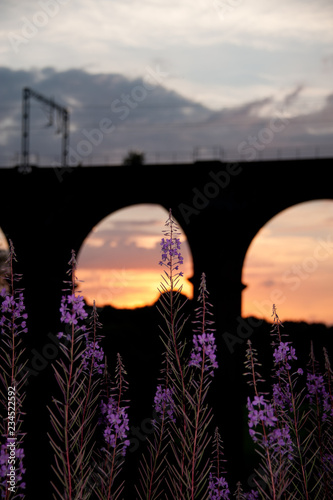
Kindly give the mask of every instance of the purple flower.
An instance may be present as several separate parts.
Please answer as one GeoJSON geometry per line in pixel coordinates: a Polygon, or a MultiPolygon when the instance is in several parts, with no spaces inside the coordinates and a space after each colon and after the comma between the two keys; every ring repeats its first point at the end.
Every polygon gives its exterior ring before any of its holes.
{"type": "Polygon", "coordinates": [[[101,412],[103,416],[103,421],[106,426],[104,432],[104,439],[113,449],[121,445],[121,455],[125,457],[126,449],[130,444],[130,442],[127,438],[127,432],[129,429],[128,424],[127,407],[119,407],[113,397],[110,397],[106,405],[102,400],[101,405],[101,412]]]}
{"type": "Polygon", "coordinates": [[[291,460],[293,459],[293,443],[291,438],[289,428],[285,426],[281,428],[276,428],[272,430],[268,437],[269,445],[283,455],[288,454],[288,459],[291,460]]]}
{"type": "Polygon", "coordinates": [[[290,344],[290,342],[280,342],[278,347],[274,351],[273,355],[275,363],[282,363],[282,366],[279,367],[276,372],[277,376],[281,376],[286,370],[290,370],[292,368],[288,361],[297,360],[296,353],[295,349],[290,344]]]}
{"type": "Polygon", "coordinates": [[[210,375],[213,375],[213,369],[218,368],[218,364],[216,360],[216,356],[215,351],[216,351],[215,338],[213,334],[208,334],[203,333],[202,335],[193,335],[193,341],[194,347],[191,353],[191,358],[189,362],[189,366],[194,366],[200,368],[204,358],[205,363],[204,367],[204,371],[210,370],[210,375]]]}
{"type": "Polygon", "coordinates": [[[170,209],[169,216],[165,224],[169,228],[163,231],[166,237],[161,239],[161,261],[158,263],[161,265],[165,265],[171,271],[179,269],[179,265],[183,264],[183,257],[180,252],[181,248],[181,243],[179,238],[180,234],[178,227],[173,219],[172,214],[170,209]]]}
{"type": "Polygon", "coordinates": [[[7,295],[3,301],[1,307],[2,312],[6,312],[11,310],[10,309],[14,306],[15,306],[15,301],[13,296],[9,295],[7,295]]]}
{"type": "MultiPolygon", "coordinates": [[[[266,427],[274,427],[277,420],[274,414],[274,411],[272,405],[264,401],[262,396],[255,398],[252,403],[249,397],[248,400],[247,407],[249,411],[248,415],[249,421],[248,426],[249,424],[250,429],[257,426],[261,423],[266,427]],[[258,409],[254,409],[254,406],[258,406],[258,409]]],[[[253,432],[251,436],[253,438],[253,432]]]]}
{"type": "Polygon", "coordinates": [[[176,270],[178,270],[178,265],[183,263],[183,258],[180,252],[181,244],[179,238],[162,238],[161,243],[161,252],[162,252],[161,256],[162,260],[160,261],[160,265],[166,265],[170,268],[171,267],[176,270]]]}
{"type": "Polygon", "coordinates": [[[252,406],[261,405],[265,405],[264,396],[262,395],[260,396],[255,396],[252,404],[254,405],[252,406]]]}
{"type": "Polygon", "coordinates": [[[284,409],[287,405],[291,411],[293,411],[292,406],[292,396],[291,396],[289,384],[283,384],[281,385],[277,383],[276,383],[272,385],[273,389],[273,400],[274,404],[284,409]]]}
{"type": "Polygon", "coordinates": [[[21,333],[27,333],[28,330],[26,324],[26,320],[28,316],[25,312],[24,297],[22,291],[15,291],[13,295],[7,294],[5,287],[1,293],[1,297],[4,299],[1,304],[0,309],[2,316],[0,319],[0,325],[2,328],[2,332],[3,334],[5,329],[12,331],[13,329],[15,337],[21,333]]]}
{"type": "Polygon", "coordinates": [[[277,417],[275,417],[274,412],[272,405],[268,404],[267,404],[265,408],[266,413],[264,417],[265,425],[268,426],[274,426],[276,421],[277,421],[277,417]]]}
{"type": "MultiPolygon", "coordinates": [[[[157,388],[156,393],[154,399],[154,408],[160,420],[164,420],[165,421],[169,420],[175,423],[174,412],[175,408],[175,404],[173,398],[173,393],[172,389],[168,388],[163,388],[160,384],[157,388]]],[[[153,424],[155,424],[157,420],[153,420],[153,424]]]]}
{"type": "MultiPolygon", "coordinates": [[[[0,485],[4,488],[3,493],[5,493],[7,482],[9,471],[10,464],[8,462],[9,458],[13,458],[10,455],[10,447],[7,446],[12,442],[7,440],[6,444],[1,445],[0,454],[0,485]]],[[[23,466],[24,452],[23,448],[15,448],[15,460],[16,476],[15,474],[16,489],[20,488],[24,489],[26,485],[23,481],[23,477],[26,471],[26,470],[23,466]]],[[[5,496],[1,497],[5,499],[5,496]]]]}
{"type": "Polygon", "coordinates": [[[245,496],[244,494],[246,500],[255,500],[259,498],[259,493],[257,491],[253,490],[250,491],[252,492],[246,493],[245,492],[245,496]]]}
{"type": "Polygon", "coordinates": [[[331,474],[333,470],[333,455],[328,453],[327,453],[323,455],[323,462],[324,470],[327,472],[325,473],[331,474]]]}
{"type": "Polygon", "coordinates": [[[316,396],[322,409],[322,419],[323,421],[327,420],[329,414],[333,417],[333,413],[331,405],[330,396],[326,389],[324,381],[324,377],[320,374],[307,373],[307,380],[306,384],[308,392],[307,397],[312,405],[316,396]]]}
{"type": "Polygon", "coordinates": [[[295,350],[291,345],[290,347],[290,342],[280,342],[278,348],[274,350],[273,356],[275,359],[275,363],[281,362],[285,362],[289,367],[289,365],[286,360],[297,360],[297,358],[295,354],[295,350]]]}
{"type": "Polygon", "coordinates": [[[258,440],[257,435],[258,433],[252,429],[250,427],[249,432],[249,434],[254,442],[257,442],[258,440]]]}
{"type": "Polygon", "coordinates": [[[7,448],[7,447],[6,443],[5,445],[1,445],[0,456],[0,476],[1,478],[5,478],[7,473],[8,473],[7,468],[8,470],[8,460],[9,456],[7,448]]]}
{"type": "Polygon", "coordinates": [[[309,373],[307,375],[307,384],[308,393],[312,395],[314,395],[319,392],[325,391],[324,383],[324,379],[322,375],[318,375],[309,373]]]}
{"type": "MultiPolygon", "coordinates": [[[[71,294],[62,297],[61,302],[60,310],[61,314],[60,322],[71,325],[74,325],[75,329],[75,332],[86,332],[86,325],[80,325],[80,322],[86,319],[88,315],[84,308],[85,307],[84,298],[80,295],[71,294]]],[[[59,339],[64,337],[67,341],[71,341],[71,336],[69,333],[65,336],[63,332],[59,332],[57,335],[59,339]]]]}
{"type": "Polygon", "coordinates": [[[225,500],[229,500],[230,491],[226,479],[223,477],[217,478],[212,475],[212,473],[210,473],[209,478],[209,499],[212,500],[217,500],[221,499],[225,500]]]}
{"type": "MultiPolygon", "coordinates": [[[[255,396],[255,397],[252,403],[249,397],[248,400],[247,407],[249,411],[248,418],[249,432],[251,437],[254,442],[258,441],[259,436],[261,436],[264,446],[269,446],[283,454],[288,454],[288,459],[292,460],[293,444],[290,435],[288,427],[285,426],[281,428],[275,426],[278,420],[274,413],[273,406],[269,403],[265,403],[263,396],[255,396]],[[261,432],[254,430],[259,424],[263,425],[270,430],[267,436],[267,441],[264,442],[263,437],[261,432]]],[[[279,387],[276,383],[274,387],[279,387]]]]}
{"type": "Polygon", "coordinates": [[[61,322],[77,325],[79,320],[83,320],[87,318],[88,314],[85,310],[84,297],[80,295],[77,296],[74,294],[66,296],[62,297],[60,310],[61,314],[61,322]]]}
{"type": "Polygon", "coordinates": [[[88,341],[86,349],[82,355],[82,364],[83,370],[89,370],[91,361],[89,360],[93,359],[93,371],[99,373],[97,374],[102,374],[105,366],[104,362],[104,352],[103,347],[99,346],[98,342],[88,341]]]}
{"type": "Polygon", "coordinates": [[[203,361],[204,363],[204,371],[210,370],[210,376],[214,375],[213,369],[218,368],[218,364],[216,360],[216,349],[214,333],[215,330],[211,327],[213,321],[208,319],[212,314],[209,309],[210,303],[207,301],[209,292],[206,287],[206,277],[204,273],[202,273],[201,281],[199,289],[199,294],[198,301],[202,303],[196,310],[196,320],[192,323],[200,325],[194,330],[193,341],[193,348],[190,357],[189,366],[193,366],[201,368],[203,361]]]}

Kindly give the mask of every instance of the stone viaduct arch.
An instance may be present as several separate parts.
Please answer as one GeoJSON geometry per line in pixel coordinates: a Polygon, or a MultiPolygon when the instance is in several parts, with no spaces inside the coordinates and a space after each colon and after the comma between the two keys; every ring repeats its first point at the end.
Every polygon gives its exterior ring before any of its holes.
{"type": "Polygon", "coordinates": [[[126,206],[143,203],[155,203],[172,210],[187,236],[193,257],[195,281],[203,270],[206,274],[223,327],[230,324],[240,311],[241,283],[241,273],[244,257],[252,240],[261,227],[275,215],[289,206],[314,199],[333,198],[330,173],[331,159],[304,160],[240,163],[231,166],[220,162],[200,162],[189,165],[168,165],[144,166],[139,169],[122,167],[80,167],[63,170],[61,177],[55,168],[40,168],[24,175],[13,169],[0,170],[2,206],[0,222],[7,239],[12,239],[18,255],[22,272],[29,284],[28,295],[33,288],[35,294],[40,285],[32,276],[36,269],[45,269],[55,294],[60,283],[68,262],[72,248],[77,251],[92,228],[105,217],[126,206]]]}
{"type": "MultiPolygon", "coordinates": [[[[332,170],[332,159],[303,159],[290,161],[248,162],[231,165],[218,162],[199,162],[191,164],[144,166],[139,168],[127,167],[79,167],[63,170],[52,168],[33,168],[31,173],[23,174],[14,169],[0,169],[1,202],[0,225],[8,239],[12,239],[18,259],[17,272],[22,273],[29,316],[29,335],[27,348],[32,353],[42,351],[48,332],[56,333],[53,324],[57,323],[62,286],[72,248],[78,252],[85,238],[97,223],[118,209],[134,204],[155,203],[171,210],[186,234],[192,254],[194,270],[194,290],[198,289],[201,272],[205,272],[216,319],[218,349],[221,354],[221,372],[215,383],[216,399],[222,403],[214,412],[223,425],[235,428],[242,420],[241,407],[230,403],[235,400],[243,369],[243,353],[228,351],[223,338],[223,332],[234,332],[241,312],[242,274],[243,261],[250,243],[261,227],[274,216],[289,206],[314,199],[333,199],[332,170]]],[[[28,397],[32,413],[28,421],[32,434],[40,432],[41,421],[49,422],[45,407],[45,377],[41,376],[32,381],[33,394],[28,397]]],[[[236,439],[228,432],[226,451],[235,450],[230,466],[235,466],[242,437],[236,439]]],[[[32,481],[42,486],[38,460],[32,473],[32,481]]],[[[39,451],[47,457],[46,448],[39,451]]]]}

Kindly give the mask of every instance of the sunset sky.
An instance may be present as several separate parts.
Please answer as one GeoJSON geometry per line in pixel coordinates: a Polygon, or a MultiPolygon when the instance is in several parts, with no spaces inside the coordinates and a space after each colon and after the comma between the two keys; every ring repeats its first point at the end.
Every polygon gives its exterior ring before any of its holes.
{"type": "Polygon", "coordinates": [[[6,238],[1,228],[0,229],[0,251],[3,250],[8,250],[9,246],[6,238]]]}
{"type": "MultiPolygon", "coordinates": [[[[242,282],[248,286],[243,293],[242,312],[243,316],[253,315],[270,319],[272,303],[276,304],[283,319],[303,320],[333,324],[333,200],[324,200],[306,203],[289,208],[272,219],[266,226],[261,229],[250,245],[244,264],[242,282]]],[[[157,206],[135,206],[117,212],[97,226],[86,241],[79,255],[80,278],[86,281],[82,289],[89,297],[94,297],[100,305],[110,302],[117,307],[134,307],[153,303],[158,296],[157,289],[160,279],[161,269],[158,265],[161,234],[167,215],[165,210],[157,206]]],[[[192,263],[191,254],[183,234],[184,273],[187,278],[192,276],[192,263]]],[[[191,297],[193,293],[192,285],[184,280],[184,293],[191,297]]]]}
{"type": "MultiPolygon", "coordinates": [[[[131,308],[150,305],[156,301],[159,295],[158,289],[162,274],[165,268],[158,263],[161,259],[160,244],[168,214],[165,209],[157,205],[137,205],[122,209],[100,222],[86,240],[78,255],[78,278],[84,280],[81,289],[92,304],[93,299],[100,306],[110,303],[117,308],[127,307],[131,308]]],[[[182,254],[184,258],[184,264],[181,269],[184,273],[183,286],[183,293],[190,297],[194,296],[192,284],[186,279],[192,276],[192,259],[189,247],[182,231],[182,254]]]]}
{"type": "Polygon", "coordinates": [[[268,224],[261,229],[250,245],[244,264],[242,282],[248,286],[243,292],[242,316],[253,315],[270,319],[272,304],[276,304],[281,319],[302,320],[310,322],[324,322],[333,326],[333,200],[328,200],[310,202],[294,206],[282,212],[270,220],[268,224]]]}
{"type": "MultiPolygon", "coordinates": [[[[242,316],[253,315],[270,319],[272,303],[277,305],[281,318],[295,320],[318,321],[333,325],[333,201],[325,200],[306,203],[292,207],[280,213],[261,229],[250,245],[244,264],[242,282],[247,285],[243,293],[242,308],[242,316]]],[[[99,306],[110,303],[116,307],[135,307],[153,303],[158,297],[158,287],[162,270],[159,265],[161,232],[168,215],[164,209],[156,205],[139,205],[120,210],[100,223],[87,239],[78,256],[80,278],[86,282],[82,286],[82,291],[91,302],[94,298],[99,306]]],[[[190,250],[183,234],[184,273],[187,279],[192,276],[192,260],[190,250]]],[[[193,293],[192,285],[184,279],[184,293],[191,297],[193,293]]]]}
{"type": "MultiPolygon", "coordinates": [[[[242,313],[244,317],[251,315],[271,320],[272,303],[276,304],[281,319],[325,323],[333,326],[333,200],[316,200],[288,208],[269,221],[258,233],[250,245],[244,263],[242,281],[246,286],[242,296],[242,313]]],[[[78,255],[78,278],[84,281],[80,289],[90,305],[94,299],[98,306],[110,304],[118,308],[131,308],[154,304],[159,295],[158,289],[164,269],[158,264],[160,260],[160,243],[165,222],[168,217],[166,210],[158,205],[136,205],[119,210],[100,222],[86,239],[78,255]]],[[[181,230],[182,251],[184,262],[183,292],[189,297],[193,297],[193,286],[188,280],[193,274],[191,251],[181,230]]],[[[6,240],[0,231],[0,249],[7,248],[6,240]]]]}
{"type": "MultiPolygon", "coordinates": [[[[139,150],[145,153],[146,163],[193,160],[193,151],[223,149],[226,159],[245,161],[242,145],[268,127],[272,118],[287,117],[287,123],[260,152],[260,158],[311,157],[332,157],[333,111],[333,3],[326,0],[282,0],[275,2],[264,0],[200,0],[196,2],[192,0],[98,0],[1,0],[0,41],[0,167],[12,168],[19,162],[21,153],[22,89],[27,86],[68,109],[70,117],[70,165],[120,165],[129,150],[139,150]],[[113,132],[100,134],[100,125],[107,118],[114,126],[113,132]],[[89,152],[84,154],[80,145],[90,138],[89,152]]],[[[292,208],[274,219],[262,229],[252,243],[246,258],[242,280],[247,286],[243,293],[242,314],[268,315],[264,303],[277,302],[282,317],[333,322],[331,300],[332,257],[328,249],[333,217],[331,202],[314,203],[292,208]]],[[[167,214],[158,207],[137,207],[118,212],[95,228],[79,255],[79,268],[85,294],[100,304],[111,303],[117,307],[134,307],[154,302],[158,296],[157,288],[160,280],[159,243],[167,214]]],[[[61,156],[61,123],[58,116],[51,116],[49,107],[33,100],[31,104],[30,129],[30,162],[39,166],[59,165],[61,156]]],[[[191,276],[191,257],[184,240],[184,271],[187,278],[191,276]]],[[[191,284],[184,280],[184,292],[192,296],[191,284]]]]}

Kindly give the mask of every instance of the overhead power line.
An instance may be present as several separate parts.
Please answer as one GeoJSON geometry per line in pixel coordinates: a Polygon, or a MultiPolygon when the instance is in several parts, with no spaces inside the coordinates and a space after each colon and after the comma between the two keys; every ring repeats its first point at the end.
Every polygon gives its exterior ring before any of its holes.
{"type": "Polygon", "coordinates": [[[69,127],[68,128],[69,115],[67,109],[57,104],[51,99],[46,98],[42,95],[28,88],[23,88],[22,117],[22,132],[21,155],[21,170],[24,172],[30,172],[29,159],[29,143],[30,121],[30,97],[34,98],[46,105],[49,112],[49,121],[48,125],[53,125],[53,114],[56,110],[61,120],[60,122],[59,131],[62,131],[62,156],[61,154],[62,162],[61,160],[62,166],[66,167],[68,150],[69,137],[68,133],[69,127]]]}

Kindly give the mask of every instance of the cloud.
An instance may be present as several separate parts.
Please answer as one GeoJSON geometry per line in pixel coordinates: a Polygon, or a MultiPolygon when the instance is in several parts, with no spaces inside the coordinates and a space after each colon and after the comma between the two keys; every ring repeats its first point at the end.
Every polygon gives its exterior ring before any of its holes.
{"type": "Polygon", "coordinates": [[[283,101],[283,105],[287,107],[294,103],[294,102],[299,96],[304,87],[303,85],[298,85],[294,90],[285,96],[283,101]]]}
{"type": "MultiPolygon", "coordinates": [[[[110,232],[103,245],[97,245],[85,244],[82,246],[78,255],[78,262],[81,267],[91,269],[106,268],[123,269],[131,267],[135,267],[139,269],[156,269],[158,273],[160,268],[158,264],[161,259],[160,252],[160,245],[159,241],[152,242],[148,245],[143,245],[138,235],[128,234],[128,238],[120,238],[117,233],[110,232]],[[113,241],[117,244],[112,245],[113,241]]],[[[184,242],[182,246],[182,253],[185,261],[184,272],[190,272],[192,259],[188,244],[184,242]]]]}
{"type": "Polygon", "coordinates": [[[264,281],[260,283],[259,282],[259,286],[264,286],[262,287],[270,288],[276,285],[276,281],[271,279],[268,279],[264,281]]]}
{"type": "Polygon", "coordinates": [[[160,64],[168,74],[167,86],[197,102],[216,110],[220,107],[253,101],[281,90],[289,91],[302,83],[312,90],[310,97],[320,103],[331,86],[325,71],[332,72],[330,61],[333,33],[331,27],[333,5],[326,1],[311,2],[282,0],[278,3],[268,5],[265,0],[254,0],[249,3],[244,0],[230,1],[203,0],[194,3],[188,0],[162,2],[147,0],[141,2],[116,0],[92,2],[88,0],[41,0],[37,2],[18,0],[4,3],[1,13],[0,48],[2,64],[17,70],[41,68],[51,65],[60,72],[76,68],[98,75],[119,73],[130,79],[141,78],[147,65],[160,64]],[[30,23],[31,34],[15,49],[9,37],[26,32],[26,23],[30,23]]]}
{"type": "Polygon", "coordinates": [[[91,236],[86,243],[87,246],[94,248],[104,246],[105,242],[106,241],[102,238],[97,237],[93,235],[91,235],[91,236]]]}
{"type": "MultiPolygon", "coordinates": [[[[90,233],[83,244],[78,255],[79,267],[86,269],[98,269],[103,268],[108,269],[127,269],[133,267],[144,270],[153,269],[159,274],[160,267],[158,264],[160,260],[160,243],[165,222],[168,217],[168,213],[163,207],[154,204],[146,205],[139,204],[119,210],[102,220],[90,233]],[[154,217],[151,216],[154,211],[154,217]]],[[[184,233],[180,230],[180,238],[182,246],[182,254],[185,262],[183,272],[188,275],[192,275],[192,256],[184,233]]]]}
{"type": "MultiPolygon", "coordinates": [[[[49,18],[46,26],[39,28],[39,37],[44,39],[49,33],[61,49],[68,39],[73,39],[69,49],[78,52],[80,43],[84,51],[92,47],[100,48],[101,57],[105,57],[107,47],[114,43],[116,49],[122,47],[149,50],[152,46],[162,50],[169,45],[212,45],[227,38],[235,43],[254,43],[277,49],[292,39],[303,43],[318,37],[332,42],[331,23],[332,4],[324,0],[319,0],[315,3],[298,0],[282,0],[277,4],[269,4],[264,0],[254,0],[249,4],[243,0],[231,2],[217,2],[213,0],[204,0],[194,3],[189,0],[171,0],[167,3],[152,1],[143,1],[139,4],[133,0],[128,1],[116,0],[111,1],[101,0],[93,5],[89,0],[72,0],[60,3],[49,18]]],[[[2,18],[5,33],[20,29],[24,17],[32,21],[36,12],[41,11],[40,3],[17,0],[13,6],[7,2],[3,7],[2,18]]]]}
{"type": "Polygon", "coordinates": [[[293,248],[294,243],[293,238],[295,237],[305,246],[312,243],[329,231],[332,235],[331,222],[333,218],[333,200],[312,200],[308,202],[294,205],[281,212],[270,220],[265,227],[260,230],[260,236],[262,240],[274,245],[276,240],[285,240],[286,247],[293,248]],[[311,232],[311,239],[308,238],[311,232]],[[307,221],[305,226],[303,221],[307,221]]]}
{"type": "Polygon", "coordinates": [[[150,249],[139,247],[133,242],[127,244],[124,240],[117,239],[117,237],[110,233],[109,240],[104,245],[99,247],[83,246],[80,251],[78,258],[79,265],[85,268],[94,269],[104,268],[125,269],[131,266],[131,261],[134,267],[141,269],[146,269],[151,268],[154,262],[156,262],[156,269],[158,269],[158,262],[160,258],[158,248],[150,249]],[[117,245],[113,247],[109,245],[113,240],[117,241],[117,245]]]}
{"type": "MultiPolygon", "coordinates": [[[[288,125],[283,132],[275,134],[271,144],[264,150],[291,149],[294,155],[296,148],[308,149],[310,154],[317,154],[316,146],[322,146],[324,152],[331,147],[333,108],[333,95],[329,94],[321,108],[313,112],[294,114],[295,103],[302,97],[303,89],[298,85],[278,98],[271,95],[236,106],[222,109],[216,112],[164,86],[163,79],[158,73],[161,69],[157,67],[149,69],[157,75],[153,85],[148,89],[145,76],[131,80],[119,74],[91,74],[79,69],[59,71],[49,67],[30,71],[17,71],[2,67],[0,73],[2,84],[0,91],[2,114],[2,126],[0,130],[0,142],[4,146],[0,164],[9,166],[17,163],[20,150],[21,137],[22,90],[26,85],[70,110],[70,145],[74,153],[74,160],[78,158],[84,164],[120,163],[130,149],[139,149],[145,153],[148,161],[152,163],[169,150],[169,161],[176,156],[170,152],[177,152],[180,160],[187,154],[190,160],[194,147],[203,146],[211,147],[219,145],[237,156],[237,148],[240,143],[269,125],[271,117],[278,116],[283,112],[287,117],[291,106],[293,112],[288,125]],[[110,133],[100,134],[99,129],[105,119],[114,126],[110,133]],[[88,154],[81,145],[88,140],[91,144],[88,154]]],[[[56,133],[57,117],[53,128],[48,126],[50,116],[47,107],[31,99],[30,140],[31,162],[38,160],[39,164],[49,165],[53,161],[60,161],[61,145],[61,135],[56,133]]]]}

